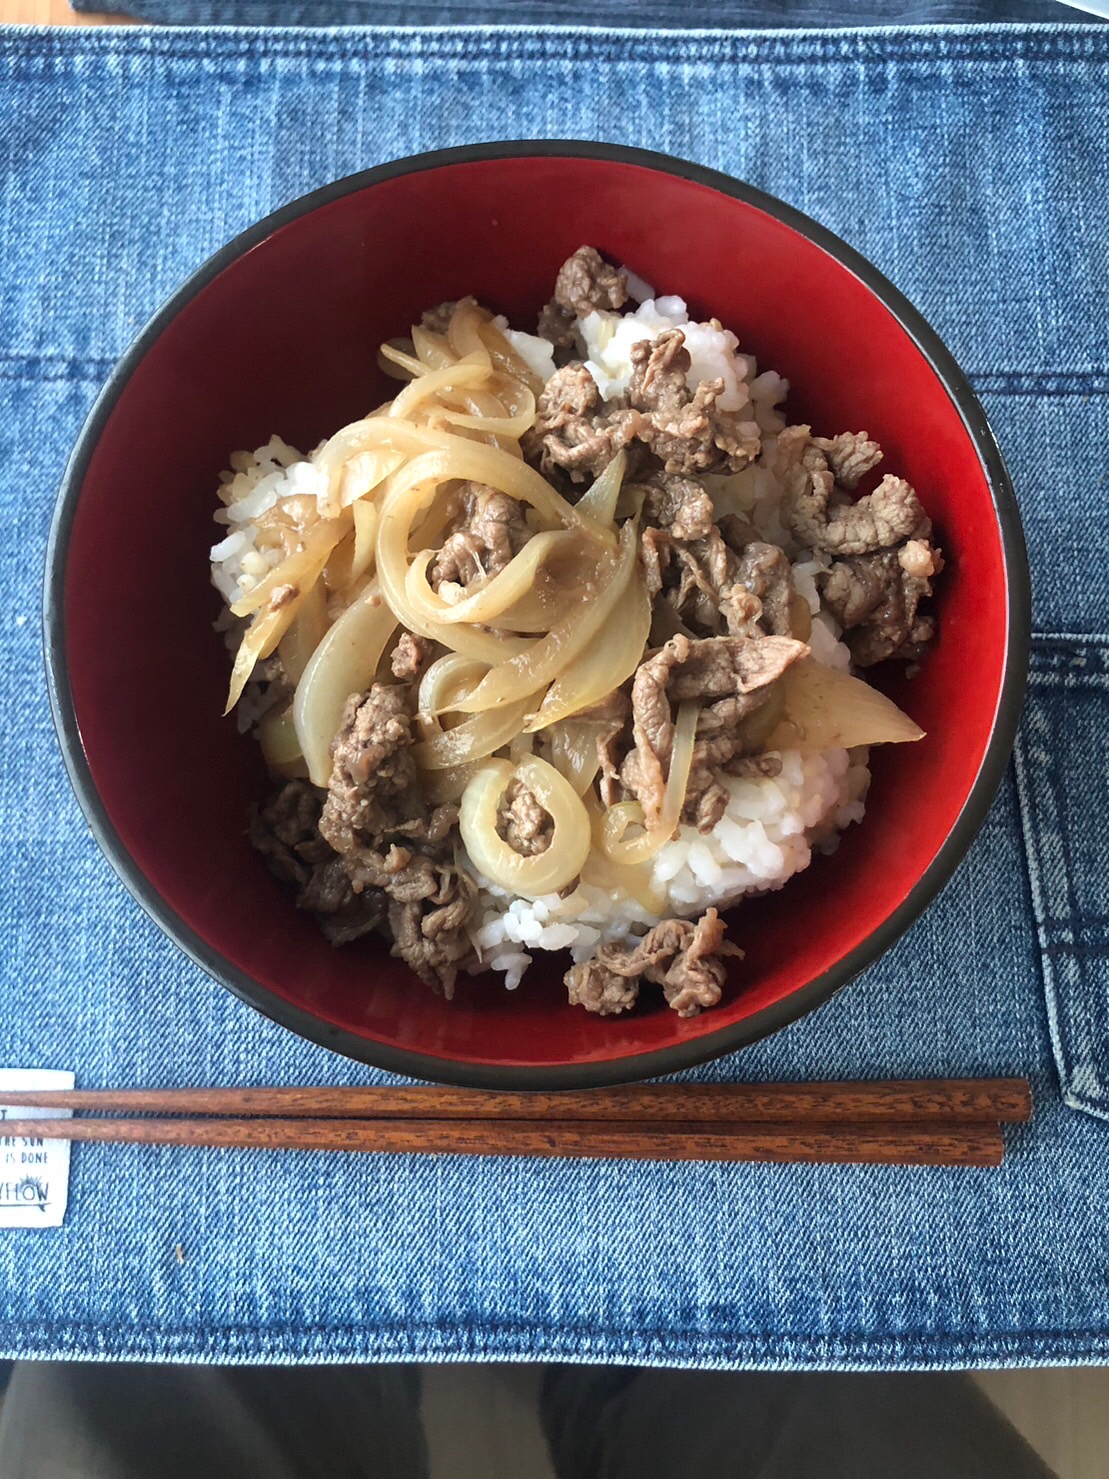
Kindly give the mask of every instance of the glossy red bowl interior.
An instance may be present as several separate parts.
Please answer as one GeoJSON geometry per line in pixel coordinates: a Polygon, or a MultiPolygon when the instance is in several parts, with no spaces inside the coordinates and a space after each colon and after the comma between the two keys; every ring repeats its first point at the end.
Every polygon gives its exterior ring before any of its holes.
{"type": "Polygon", "coordinates": [[[295,1031],[374,1064],[441,1080],[503,1086],[600,1084],[686,1066],[748,1042],[810,1010],[890,944],[945,882],[984,815],[1009,750],[1023,681],[1028,577],[1012,494],[980,408],[940,343],[887,283],[836,239],[785,206],[722,176],[671,160],[605,146],[538,144],[457,150],[372,170],[295,203],[230,244],[171,300],[120,365],[85,427],[60,496],[48,571],[48,652],[58,729],[79,797],[112,862],[150,913],[216,978],[295,1031]],[[468,293],[523,324],[532,322],[563,258],[585,241],[736,330],[744,347],[791,380],[790,415],[824,433],[865,428],[884,445],[888,466],[913,481],[938,527],[948,563],[940,597],[940,638],[915,681],[887,677],[888,689],[928,731],[927,741],[877,753],[866,821],[782,892],[742,905],[731,931],[747,951],[719,1008],[684,1022],[648,993],[634,1015],[603,1021],[567,1005],[558,964],[534,968],[514,995],[489,976],[462,981],[453,1003],[436,998],[376,941],[333,951],[254,855],[243,834],[247,809],[266,784],[255,745],[222,717],[228,658],[210,627],[219,605],[206,577],[215,483],[231,449],[260,445],[275,431],[304,449],[393,392],[374,367],[378,341],[405,331],[424,307],[468,293]]]}

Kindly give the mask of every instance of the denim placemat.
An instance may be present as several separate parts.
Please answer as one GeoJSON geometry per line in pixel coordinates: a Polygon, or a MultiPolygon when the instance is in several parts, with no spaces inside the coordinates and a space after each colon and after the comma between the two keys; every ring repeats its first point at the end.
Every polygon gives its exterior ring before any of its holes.
{"type": "MultiPolygon", "coordinates": [[[[148,21],[194,25],[300,25],[321,26],[359,24],[392,25],[576,25],[649,28],[707,26],[714,28],[850,26],[1039,22],[1078,23],[1092,19],[1088,13],[1052,0],[839,0],[716,0],[708,7],[700,0],[558,0],[70,0],[77,11],[113,11],[148,21]]],[[[1095,10],[1099,0],[1089,0],[1095,10]]]]}
{"type": "Polygon", "coordinates": [[[947,892],[891,954],[816,1015],[700,1076],[766,1078],[1030,1073],[1039,1111],[999,1171],[553,1163],[76,1147],[68,1220],[59,1232],[0,1232],[0,1353],[230,1360],[554,1358],[716,1365],[893,1367],[1106,1360],[1109,1346],[1109,1041],[1106,740],[1109,736],[1109,580],[1105,567],[1109,417],[1109,191],[1109,33],[1097,26],[827,33],[287,31],[0,32],[0,486],[3,607],[0,1064],[73,1068],[84,1085],[359,1082],[375,1077],[267,1023],[189,965],[129,900],[88,837],[61,770],[46,708],[38,625],[43,544],[60,469],[83,417],[115,358],[166,293],[218,245],[276,205],[348,171],[414,151],[486,137],[566,136],[638,143],[730,171],[808,211],[874,260],[938,327],[975,382],[995,423],[1023,505],[1035,568],[1037,638],[1030,703],[1018,757],[979,841],[947,892]]]}

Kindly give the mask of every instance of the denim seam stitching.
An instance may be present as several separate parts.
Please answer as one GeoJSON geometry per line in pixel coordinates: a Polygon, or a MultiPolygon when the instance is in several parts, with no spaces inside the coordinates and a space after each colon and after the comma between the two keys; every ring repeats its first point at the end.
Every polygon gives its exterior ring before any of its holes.
{"type": "Polygon", "coordinates": [[[363,27],[324,30],[316,34],[284,35],[267,28],[227,27],[198,46],[195,37],[153,32],[74,34],[29,30],[0,37],[0,59],[57,58],[90,61],[107,55],[160,56],[185,60],[322,56],[343,61],[387,56],[502,61],[526,59],[652,61],[665,65],[726,62],[752,65],[854,63],[864,60],[903,61],[1100,61],[1109,55],[1106,27],[1069,24],[1065,26],[961,27],[938,33],[923,27],[917,36],[890,28],[865,28],[845,33],[798,32],[787,38],[773,31],[739,30],[719,33],[559,27],[447,27],[443,28],[363,27]]]}

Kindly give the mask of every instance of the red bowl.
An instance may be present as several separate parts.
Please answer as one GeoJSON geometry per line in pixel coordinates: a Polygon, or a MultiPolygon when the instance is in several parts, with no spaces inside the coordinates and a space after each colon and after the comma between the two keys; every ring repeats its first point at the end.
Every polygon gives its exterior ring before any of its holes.
{"type": "Polygon", "coordinates": [[[1024,683],[1029,621],[1029,578],[1015,499],[981,407],[938,337],[885,279],[841,241],[793,209],[719,173],[657,155],[605,145],[539,142],[460,148],[393,163],[337,182],[287,206],[233,240],[175,294],[120,362],[87,421],[64,478],[50,543],[46,598],[48,664],[55,721],[74,788],[102,848],[136,898],[195,962],[255,1007],[306,1038],[385,1069],[466,1085],[545,1088],[596,1085],[674,1071],[741,1047],[812,1010],[891,945],[945,884],[986,814],[1011,747],[1024,683]],[[925,742],[876,752],[866,821],[782,892],[742,904],[731,932],[747,949],[718,1008],[687,1021],[650,999],[630,1016],[601,1020],[567,1004],[559,964],[535,967],[511,996],[490,976],[464,980],[451,1004],[435,996],[374,941],[334,951],[256,858],[244,835],[247,808],[265,787],[258,749],[222,717],[228,659],[210,627],[219,605],[206,577],[215,483],[231,449],[262,444],[274,431],[305,448],[393,392],[374,367],[377,343],[404,331],[426,306],[469,293],[519,323],[532,322],[562,260],[584,241],[735,329],[744,347],[791,380],[790,417],[826,434],[865,427],[884,446],[888,465],[914,483],[938,528],[948,563],[939,598],[939,639],[912,683],[893,675],[881,680],[929,733],[925,742]]]}

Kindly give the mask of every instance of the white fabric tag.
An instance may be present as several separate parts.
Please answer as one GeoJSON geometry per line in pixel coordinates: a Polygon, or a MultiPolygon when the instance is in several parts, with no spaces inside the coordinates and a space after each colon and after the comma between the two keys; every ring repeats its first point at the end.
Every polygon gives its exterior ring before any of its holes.
{"type": "Polygon", "coordinates": [[[36,1108],[4,1107],[3,1090],[24,1091],[74,1088],[74,1073],[57,1070],[0,1069],[0,1227],[50,1228],[62,1225],[68,1197],[70,1142],[62,1140],[48,1140],[35,1137],[14,1137],[4,1134],[3,1120],[71,1117],[71,1111],[36,1108]]]}

